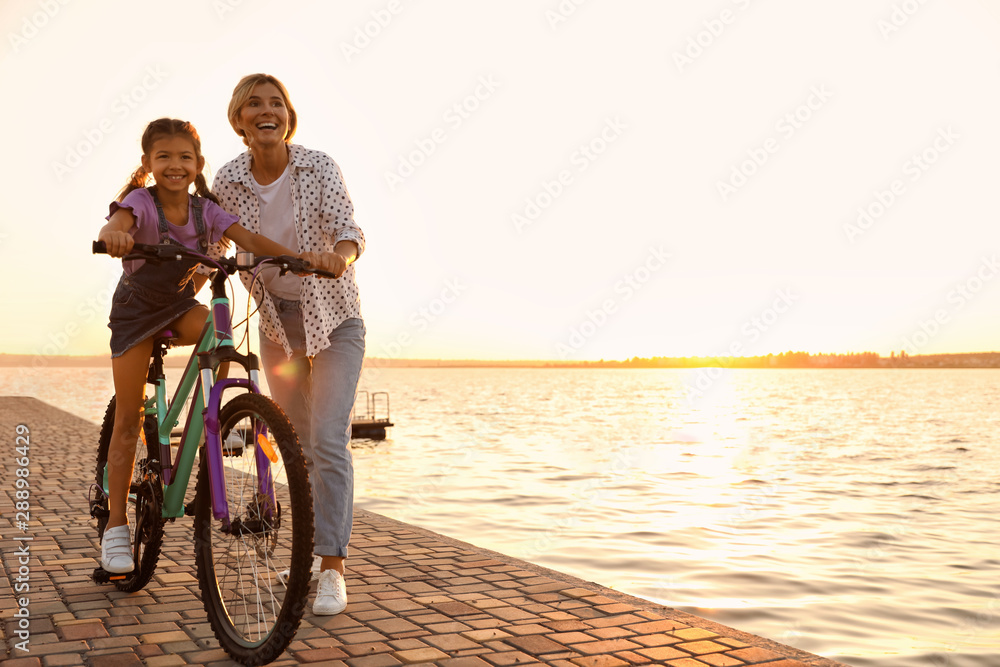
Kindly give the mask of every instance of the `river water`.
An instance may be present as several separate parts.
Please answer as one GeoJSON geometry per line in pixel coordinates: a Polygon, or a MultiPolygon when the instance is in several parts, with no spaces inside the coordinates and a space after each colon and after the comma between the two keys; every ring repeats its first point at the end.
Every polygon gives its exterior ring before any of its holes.
{"type": "MultiPolygon", "coordinates": [[[[393,427],[386,441],[353,441],[357,506],[860,667],[997,667],[1000,663],[1000,432],[999,370],[753,370],[702,370],[436,369],[366,369],[361,388],[390,393],[393,427]]],[[[109,369],[0,369],[0,395],[32,395],[96,422],[112,390],[109,369]]]]}

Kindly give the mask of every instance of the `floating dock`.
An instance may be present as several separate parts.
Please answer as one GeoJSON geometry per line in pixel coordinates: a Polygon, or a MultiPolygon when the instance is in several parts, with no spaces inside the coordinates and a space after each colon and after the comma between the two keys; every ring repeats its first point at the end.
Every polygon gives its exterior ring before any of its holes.
{"type": "Polygon", "coordinates": [[[387,433],[386,429],[393,426],[390,417],[389,394],[385,392],[375,392],[359,391],[356,399],[351,421],[352,431],[352,438],[380,440],[384,440],[387,433]]]}

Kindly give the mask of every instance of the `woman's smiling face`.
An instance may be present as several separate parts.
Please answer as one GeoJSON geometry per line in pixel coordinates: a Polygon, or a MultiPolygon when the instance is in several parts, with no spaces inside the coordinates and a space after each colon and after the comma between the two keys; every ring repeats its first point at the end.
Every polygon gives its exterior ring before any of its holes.
{"type": "Polygon", "coordinates": [[[268,82],[262,82],[254,87],[251,96],[240,110],[238,126],[245,136],[248,145],[262,147],[285,142],[289,127],[289,116],[285,99],[277,86],[268,82]]]}

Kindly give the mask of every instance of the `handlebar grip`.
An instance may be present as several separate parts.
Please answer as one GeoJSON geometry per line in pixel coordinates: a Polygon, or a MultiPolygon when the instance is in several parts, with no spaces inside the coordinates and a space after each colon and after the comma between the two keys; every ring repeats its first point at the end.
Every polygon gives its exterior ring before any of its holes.
{"type": "Polygon", "coordinates": [[[107,254],[107,250],[105,242],[101,241],[94,241],[92,245],[92,254],[107,254]]]}
{"type": "Polygon", "coordinates": [[[322,277],[336,279],[337,277],[334,273],[323,270],[314,269],[306,262],[296,257],[286,255],[282,255],[274,258],[284,264],[281,270],[282,274],[288,271],[295,272],[301,270],[305,270],[322,277]]]}

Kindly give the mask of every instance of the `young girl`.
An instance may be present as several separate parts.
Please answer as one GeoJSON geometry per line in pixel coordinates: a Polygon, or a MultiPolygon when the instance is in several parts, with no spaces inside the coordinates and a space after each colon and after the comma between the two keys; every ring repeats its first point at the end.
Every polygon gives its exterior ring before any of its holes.
{"type": "MultiPolygon", "coordinates": [[[[123,262],[124,272],[113,297],[110,315],[112,366],[116,398],[115,420],[108,458],[109,518],[102,542],[101,566],[110,573],[126,573],[135,569],[125,508],[137,441],[140,436],[145,380],[155,334],[168,327],[183,345],[196,344],[209,310],[195,299],[197,263],[190,259],[153,264],[140,261],[123,262]]],[[[257,255],[299,255],[280,244],[240,227],[237,216],[224,211],[210,192],[202,172],[204,165],[199,136],[191,123],[163,117],[150,123],[143,134],[141,165],[111,206],[107,224],[101,230],[97,239],[106,243],[108,254],[119,258],[130,251],[135,243],[175,243],[203,252],[225,237],[257,255]],[[189,194],[190,185],[195,184],[195,197],[189,194]],[[145,187],[151,175],[154,185],[145,187]]]]}

